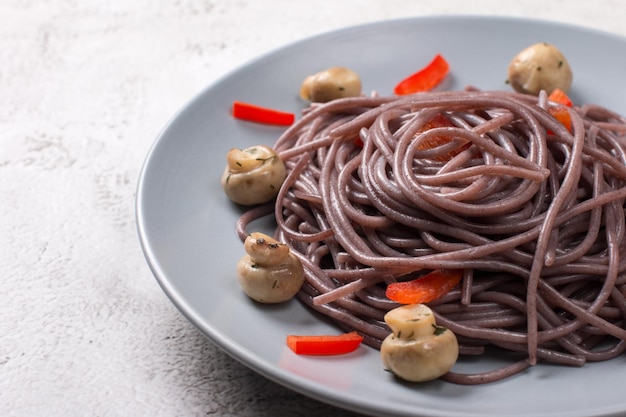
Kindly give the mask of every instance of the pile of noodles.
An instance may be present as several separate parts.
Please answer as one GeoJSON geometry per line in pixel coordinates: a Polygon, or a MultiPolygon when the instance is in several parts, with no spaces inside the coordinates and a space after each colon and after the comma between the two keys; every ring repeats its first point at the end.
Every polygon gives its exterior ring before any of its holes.
{"type": "Polygon", "coordinates": [[[509,92],[458,91],[395,97],[369,97],[347,98],[313,106],[274,143],[289,173],[274,205],[255,208],[241,218],[237,230],[243,239],[247,223],[274,210],[277,223],[276,238],[290,245],[305,267],[307,279],[298,297],[307,305],[337,322],[343,329],[360,331],[369,345],[378,348],[390,331],[382,319],[387,311],[399,305],[385,298],[386,283],[414,279],[431,270],[461,269],[465,272],[460,286],[429,305],[436,314],[438,324],[452,330],[459,340],[461,355],[481,355],[495,347],[515,354],[509,366],[476,374],[447,373],[445,380],[466,384],[494,381],[517,373],[540,361],[576,366],[614,358],[626,351],[626,228],[624,206],[626,195],[626,120],[612,111],[593,105],[569,108],[571,123],[570,129],[549,114],[550,103],[543,92],[538,98],[509,92]],[[432,123],[443,116],[449,125],[432,123]]]}

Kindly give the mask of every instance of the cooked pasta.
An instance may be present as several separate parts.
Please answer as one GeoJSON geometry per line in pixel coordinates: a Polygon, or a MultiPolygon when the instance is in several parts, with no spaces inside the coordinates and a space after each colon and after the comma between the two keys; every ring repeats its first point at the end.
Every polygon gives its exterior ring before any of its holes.
{"type": "Polygon", "coordinates": [[[611,111],[592,105],[569,108],[570,130],[547,110],[553,105],[542,92],[538,97],[513,93],[469,90],[460,92],[433,92],[400,97],[355,97],[312,106],[277,141],[274,147],[287,166],[288,175],[274,204],[259,207],[242,216],[237,229],[242,238],[251,219],[273,212],[277,221],[276,238],[289,244],[305,266],[306,281],[298,296],[307,305],[335,321],[340,327],[360,332],[370,346],[377,348],[389,331],[382,318],[387,311],[399,305],[385,298],[386,284],[412,279],[432,270],[461,269],[465,274],[459,287],[430,304],[440,325],[447,327],[458,336],[462,354],[481,355],[493,347],[515,353],[510,366],[473,375],[450,372],[443,379],[464,384],[488,382],[510,376],[540,361],[577,366],[614,357],[626,351],[626,224],[623,213],[626,196],[626,119],[611,111]]]}

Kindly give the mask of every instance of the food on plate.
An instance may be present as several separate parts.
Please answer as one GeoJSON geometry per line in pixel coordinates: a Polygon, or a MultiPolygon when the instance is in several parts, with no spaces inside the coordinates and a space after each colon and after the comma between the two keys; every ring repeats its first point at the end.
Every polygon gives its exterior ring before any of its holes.
{"type": "Polygon", "coordinates": [[[336,66],[318,72],[305,78],[301,86],[300,93],[301,98],[308,101],[321,103],[344,97],[353,97],[361,95],[361,88],[362,88],[360,76],[354,71],[346,67],[336,66]]]}
{"type": "Polygon", "coordinates": [[[558,88],[556,88],[550,93],[548,97],[548,101],[561,105],[559,106],[549,106],[548,111],[554,118],[558,120],[571,132],[572,128],[572,122],[570,114],[568,107],[573,107],[573,103],[567,94],[558,88]]]}
{"type": "Polygon", "coordinates": [[[247,237],[244,244],[246,254],[240,260],[237,266],[237,275],[240,286],[249,297],[261,303],[280,303],[290,300],[300,289],[304,280],[303,268],[298,258],[293,255],[288,246],[262,233],[254,232],[247,237]]]}
{"type": "Polygon", "coordinates": [[[437,325],[433,311],[424,304],[413,304],[395,308],[386,313],[384,319],[390,328],[392,332],[383,340],[380,351],[382,361],[385,368],[400,378],[412,382],[423,382],[436,379],[449,372],[457,360],[459,353],[458,342],[453,332],[441,326],[437,325]]]}
{"type": "Polygon", "coordinates": [[[286,176],[286,170],[283,162],[272,148],[262,145],[242,149],[232,148],[227,155],[227,164],[221,179],[222,186],[227,196],[236,203],[244,205],[254,205],[264,203],[274,199],[286,176]]]}
{"type": "Polygon", "coordinates": [[[300,355],[315,355],[322,356],[346,354],[355,351],[361,344],[363,337],[355,331],[350,332],[338,335],[288,335],[286,338],[286,343],[293,352],[300,355]]]}
{"type": "Polygon", "coordinates": [[[430,91],[438,85],[445,79],[449,72],[449,64],[445,58],[440,54],[437,54],[428,64],[416,72],[407,77],[397,84],[394,89],[394,93],[398,95],[406,95],[421,92],[430,91]]]}
{"type": "MultiPolygon", "coordinates": [[[[548,100],[566,107],[572,107],[573,103],[570,97],[564,91],[559,88],[555,88],[548,96],[548,100]]],[[[549,110],[554,109],[559,107],[551,107],[549,110]]]]}
{"type": "Polygon", "coordinates": [[[462,270],[455,269],[451,270],[436,270],[415,279],[407,281],[390,283],[386,288],[385,294],[388,299],[401,304],[420,304],[432,302],[443,296],[456,287],[461,281],[463,274],[462,270]]]}
{"type": "Polygon", "coordinates": [[[610,110],[594,105],[568,107],[549,100],[545,91],[536,96],[511,92],[470,90],[465,91],[429,92],[403,96],[351,97],[312,106],[276,140],[274,147],[289,173],[276,198],[263,209],[242,216],[237,226],[239,235],[256,216],[276,213],[275,238],[288,244],[305,268],[305,282],[296,296],[311,308],[335,320],[341,328],[358,330],[365,344],[379,349],[390,331],[383,316],[400,304],[386,297],[386,288],[394,283],[415,280],[437,270],[464,271],[460,284],[429,304],[439,324],[457,335],[461,355],[483,355],[489,345],[511,352],[512,365],[478,374],[464,374],[453,369],[441,378],[461,384],[490,382],[510,376],[540,361],[576,366],[616,357],[626,350],[625,310],[626,262],[619,249],[626,244],[624,205],[626,197],[626,119],[610,110]],[[563,108],[569,116],[569,128],[551,114],[553,108],[563,108]],[[430,123],[441,115],[452,125],[430,123]]]}
{"type": "Polygon", "coordinates": [[[545,42],[541,42],[532,45],[524,49],[515,56],[510,63],[508,69],[508,80],[515,91],[522,93],[537,95],[541,91],[545,91],[549,94],[553,90],[557,88],[567,93],[571,86],[573,78],[572,70],[567,60],[561,51],[553,45],[545,42]]]}
{"type": "MultiPolygon", "coordinates": [[[[575,366],[614,358],[626,352],[626,258],[621,253],[626,245],[626,118],[606,108],[593,104],[575,105],[567,94],[572,78],[567,60],[553,53],[536,71],[570,73],[569,78],[547,77],[551,85],[534,78],[526,80],[510,77],[514,89],[518,83],[540,90],[519,92],[467,90],[440,92],[429,91],[448,74],[448,64],[439,54],[430,64],[397,85],[394,96],[360,95],[311,104],[277,140],[273,147],[288,173],[274,200],[245,212],[236,224],[239,237],[246,240],[248,226],[254,219],[273,213],[276,221],[274,238],[286,243],[303,266],[304,281],[296,296],[309,307],[335,321],[343,329],[358,332],[363,343],[380,350],[386,367],[406,380],[441,378],[457,384],[480,384],[508,378],[539,362],[575,366]],[[416,376],[411,367],[398,364],[412,354],[389,354],[426,328],[407,329],[414,321],[407,314],[430,316],[433,332],[456,340],[456,356],[483,355],[491,348],[506,351],[511,363],[496,369],[468,373],[433,362],[440,372],[416,376]]],[[[530,56],[543,55],[531,49],[530,56]]]]}
{"type": "Polygon", "coordinates": [[[240,101],[236,101],[233,103],[232,112],[234,118],[258,123],[274,125],[281,125],[285,126],[290,125],[295,121],[295,114],[253,104],[240,101]]]}

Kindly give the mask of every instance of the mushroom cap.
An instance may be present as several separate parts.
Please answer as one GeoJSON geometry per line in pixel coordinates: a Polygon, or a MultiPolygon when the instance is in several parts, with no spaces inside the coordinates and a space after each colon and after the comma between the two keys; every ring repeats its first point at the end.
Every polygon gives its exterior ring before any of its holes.
{"type": "Polygon", "coordinates": [[[384,340],[381,346],[381,356],[384,367],[400,378],[412,382],[423,382],[436,379],[445,374],[451,369],[458,359],[459,352],[457,339],[453,332],[447,329],[441,334],[436,336],[419,338],[410,340],[398,338],[391,334],[384,340]]]}
{"type": "Polygon", "coordinates": [[[398,338],[405,336],[412,335],[412,337],[426,337],[431,335],[433,331],[433,327],[436,323],[434,314],[430,308],[424,304],[410,304],[392,309],[385,314],[384,320],[398,338]]]}
{"type": "Polygon", "coordinates": [[[290,253],[290,248],[285,244],[278,241],[272,237],[263,233],[258,232],[254,232],[246,237],[244,244],[244,248],[246,252],[252,259],[255,263],[261,266],[267,266],[279,264],[285,261],[288,257],[290,253]]]}
{"type": "Polygon", "coordinates": [[[221,183],[225,193],[231,200],[239,204],[246,205],[261,204],[270,201],[276,197],[286,177],[286,168],[282,161],[272,149],[266,146],[256,146],[242,150],[232,149],[227,156],[227,165],[223,173],[221,183]]]}
{"type": "Polygon", "coordinates": [[[524,49],[513,58],[508,67],[508,79],[513,89],[517,92],[536,95],[544,89],[548,94],[557,88],[562,90],[567,93],[572,85],[573,75],[570,65],[561,51],[553,45],[543,42],[534,44],[524,49]]]}
{"type": "Polygon", "coordinates": [[[237,266],[237,276],[239,284],[245,293],[251,298],[262,303],[279,303],[287,301],[295,296],[300,289],[304,281],[304,273],[302,265],[298,259],[291,253],[284,262],[275,265],[263,266],[257,265],[250,256],[246,254],[242,257],[237,266]]]}
{"type": "Polygon", "coordinates": [[[458,342],[453,332],[448,329],[436,325],[435,316],[431,309],[423,304],[411,304],[395,308],[386,313],[384,319],[393,332],[383,340],[380,351],[383,366],[400,378],[412,382],[422,382],[438,378],[448,372],[457,361],[459,353],[458,342]]]}
{"type": "Polygon", "coordinates": [[[300,94],[301,98],[315,102],[327,102],[339,98],[360,96],[362,86],[360,77],[356,72],[346,67],[336,66],[318,72],[305,78],[300,89],[300,94]]]}

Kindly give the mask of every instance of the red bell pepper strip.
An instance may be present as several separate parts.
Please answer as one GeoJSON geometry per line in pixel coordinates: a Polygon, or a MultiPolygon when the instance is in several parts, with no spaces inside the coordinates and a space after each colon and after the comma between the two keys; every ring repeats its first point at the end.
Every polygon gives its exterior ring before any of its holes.
{"type": "Polygon", "coordinates": [[[568,107],[572,107],[573,106],[573,102],[572,101],[566,93],[562,90],[558,88],[556,88],[548,95],[548,100],[568,107]]]}
{"type": "Polygon", "coordinates": [[[239,101],[235,101],[232,108],[233,116],[238,119],[267,124],[279,125],[283,125],[287,126],[292,124],[295,120],[295,114],[281,111],[252,104],[239,101]]]}
{"type": "MultiPolygon", "coordinates": [[[[553,106],[548,108],[548,112],[555,118],[558,120],[570,131],[572,130],[572,126],[571,117],[569,112],[566,108],[558,106],[553,106]]],[[[556,88],[548,95],[548,100],[566,107],[573,107],[573,102],[565,92],[560,89],[556,88]]],[[[553,133],[552,131],[547,133],[553,133]]]]}
{"type": "MultiPolygon", "coordinates": [[[[448,117],[441,113],[439,113],[423,126],[418,133],[422,133],[434,128],[445,127],[455,127],[448,117]]],[[[449,138],[441,136],[430,137],[429,140],[424,141],[417,146],[418,150],[426,150],[435,148],[443,145],[449,142],[449,138]]],[[[471,142],[467,142],[452,150],[446,154],[434,158],[434,160],[441,162],[446,162],[451,160],[452,158],[471,146],[471,142]]]]}
{"type": "Polygon", "coordinates": [[[427,303],[436,299],[444,295],[459,284],[463,275],[463,270],[436,270],[418,278],[410,281],[393,283],[388,285],[386,291],[387,298],[393,301],[403,304],[416,304],[427,303]]]}
{"type": "Polygon", "coordinates": [[[363,340],[363,336],[354,331],[338,335],[288,335],[286,339],[287,345],[294,353],[304,355],[337,355],[349,353],[357,349],[363,340]]]}
{"type": "MultiPolygon", "coordinates": [[[[569,112],[566,108],[562,107],[551,107],[547,110],[553,117],[559,121],[571,132],[572,126],[571,116],[569,112]]],[[[553,134],[550,130],[548,133],[553,134]]]]}
{"type": "Polygon", "coordinates": [[[442,81],[447,75],[449,71],[449,64],[443,57],[441,54],[437,54],[430,63],[420,70],[406,78],[396,85],[393,92],[398,95],[405,95],[420,92],[430,91],[442,81]]]}

